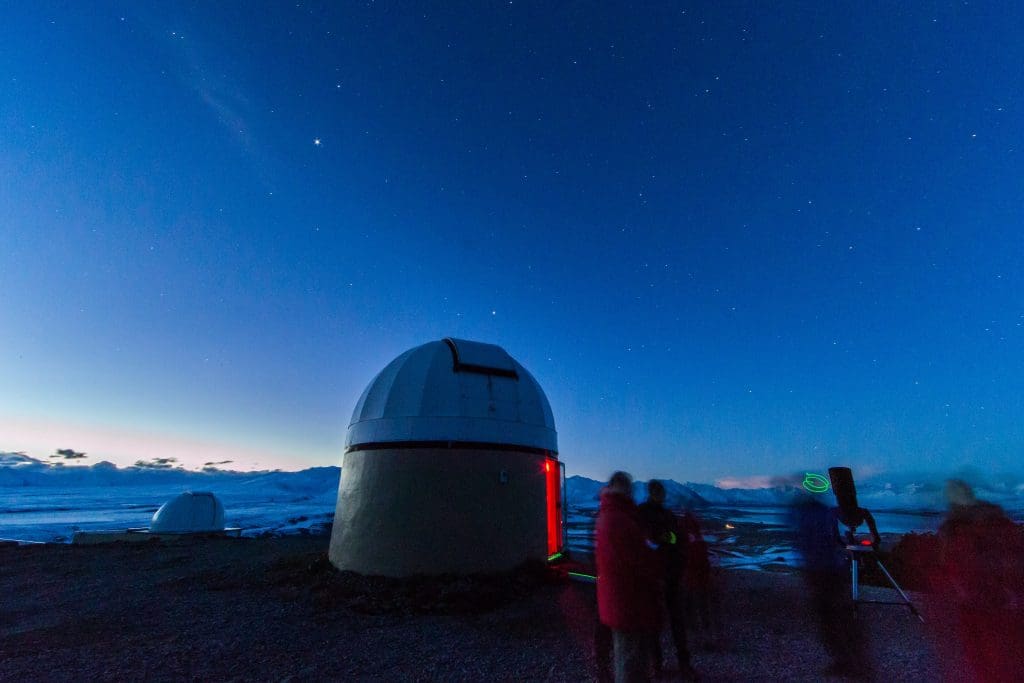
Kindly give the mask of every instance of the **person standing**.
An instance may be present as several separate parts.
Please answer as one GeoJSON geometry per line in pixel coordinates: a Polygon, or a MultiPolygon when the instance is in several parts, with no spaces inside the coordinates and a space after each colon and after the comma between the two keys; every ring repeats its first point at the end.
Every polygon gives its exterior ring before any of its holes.
{"type": "Polygon", "coordinates": [[[838,529],[837,510],[827,507],[816,497],[805,495],[795,503],[792,513],[791,524],[795,532],[794,545],[802,560],[802,571],[810,602],[817,619],[820,638],[832,661],[823,673],[827,676],[844,676],[856,678],[871,678],[871,667],[867,657],[861,620],[856,620],[849,588],[849,571],[838,529]]]}
{"type": "Polygon", "coordinates": [[[613,474],[606,488],[602,491],[596,529],[596,552],[598,608],[600,622],[611,630],[613,643],[614,677],[616,683],[630,683],[647,680],[648,675],[648,645],[651,634],[657,632],[659,625],[659,590],[660,578],[654,553],[648,542],[643,523],[632,493],[632,476],[622,471],[613,474]]]}
{"type": "Polygon", "coordinates": [[[683,591],[686,601],[687,621],[691,623],[696,632],[699,623],[703,647],[709,650],[719,647],[716,622],[712,617],[712,602],[715,603],[717,613],[717,598],[718,592],[713,581],[708,544],[704,537],[700,519],[692,509],[687,509],[679,524],[679,534],[683,540],[682,549],[685,554],[683,580],[683,591]]]}
{"type": "Polygon", "coordinates": [[[1024,670],[1024,530],[1010,519],[1002,508],[992,503],[976,499],[970,486],[962,480],[950,479],[945,489],[950,511],[939,529],[940,551],[938,588],[945,607],[941,612],[958,635],[966,664],[973,678],[980,681],[1000,681],[1019,680],[1024,670]]]}
{"type": "MultiPolygon", "coordinates": [[[[666,495],[664,484],[652,478],[647,485],[648,499],[638,509],[646,527],[647,534],[657,545],[656,552],[660,571],[661,593],[668,617],[680,672],[684,679],[692,680],[697,676],[692,667],[687,641],[684,605],[681,592],[681,584],[685,560],[685,537],[681,532],[675,515],[664,506],[666,495]]],[[[651,643],[651,656],[656,674],[660,675],[662,668],[662,654],[659,633],[655,633],[651,643]]]]}

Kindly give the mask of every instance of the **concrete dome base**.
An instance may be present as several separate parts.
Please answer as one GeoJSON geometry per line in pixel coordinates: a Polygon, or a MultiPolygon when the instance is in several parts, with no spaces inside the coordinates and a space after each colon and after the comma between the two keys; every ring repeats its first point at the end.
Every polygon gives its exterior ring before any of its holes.
{"type": "Polygon", "coordinates": [[[493,572],[510,570],[528,560],[545,560],[547,547],[546,486],[546,454],[515,449],[408,447],[394,447],[350,451],[344,455],[338,500],[328,558],[337,568],[366,574],[400,577],[422,574],[493,572]]]}

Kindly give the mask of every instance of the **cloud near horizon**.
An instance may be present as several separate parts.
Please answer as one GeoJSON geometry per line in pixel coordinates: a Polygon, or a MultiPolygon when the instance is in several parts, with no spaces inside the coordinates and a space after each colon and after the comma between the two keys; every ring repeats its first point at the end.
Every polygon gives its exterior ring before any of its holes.
{"type": "Polygon", "coordinates": [[[171,458],[155,458],[147,461],[139,460],[134,463],[134,467],[145,469],[169,469],[174,467],[178,467],[177,462],[177,458],[169,457],[171,458]]]}
{"type": "Polygon", "coordinates": [[[57,449],[54,454],[49,456],[51,458],[62,458],[66,460],[84,459],[88,457],[85,452],[79,452],[69,448],[65,448],[61,449],[57,449]]]}
{"type": "Polygon", "coordinates": [[[261,470],[279,468],[291,469],[295,466],[281,455],[270,451],[203,439],[174,436],[163,433],[113,426],[100,427],[51,421],[40,419],[0,416],[0,434],[4,434],[3,448],[26,453],[54,453],[54,443],[73,443],[88,450],[97,460],[107,460],[124,467],[134,466],[137,461],[150,462],[160,459],[175,459],[182,467],[201,468],[206,463],[231,461],[243,469],[261,470]]]}
{"type": "Polygon", "coordinates": [[[779,477],[772,475],[755,475],[744,477],[727,477],[715,480],[715,485],[722,489],[749,489],[770,488],[780,484],[779,477]]]}

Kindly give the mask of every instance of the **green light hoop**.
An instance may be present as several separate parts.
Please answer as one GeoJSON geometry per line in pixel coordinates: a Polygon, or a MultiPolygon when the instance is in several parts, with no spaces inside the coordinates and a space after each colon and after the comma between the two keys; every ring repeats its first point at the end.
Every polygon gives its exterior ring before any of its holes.
{"type": "Polygon", "coordinates": [[[809,492],[817,494],[826,493],[830,488],[830,484],[828,479],[822,475],[814,473],[805,473],[804,479],[802,483],[803,487],[809,492]]]}

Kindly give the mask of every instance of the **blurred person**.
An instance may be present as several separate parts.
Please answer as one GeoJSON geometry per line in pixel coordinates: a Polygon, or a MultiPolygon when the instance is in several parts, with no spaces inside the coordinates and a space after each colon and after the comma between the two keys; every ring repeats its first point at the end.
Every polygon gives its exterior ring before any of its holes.
{"type": "Polygon", "coordinates": [[[796,502],[792,511],[791,527],[795,530],[794,546],[802,561],[802,574],[817,623],[821,641],[832,661],[823,673],[828,676],[845,676],[855,678],[868,678],[871,672],[866,656],[863,631],[859,620],[855,618],[850,587],[850,574],[838,527],[837,510],[826,506],[817,495],[803,494],[796,502]]]}
{"type": "MultiPolygon", "coordinates": [[[[660,586],[663,604],[667,613],[680,672],[685,679],[696,679],[696,673],[692,668],[690,654],[687,645],[685,614],[681,584],[686,556],[684,547],[685,539],[679,528],[676,516],[664,506],[666,495],[664,486],[660,481],[652,479],[647,484],[648,499],[638,507],[649,538],[657,545],[656,552],[660,573],[660,586]]],[[[650,643],[650,653],[656,677],[661,675],[663,666],[660,632],[655,632],[650,643]]]]}
{"type": "Polygon", "coordinates": [[[596,527],[597,592],[600,622],[611,630],[614,666],[614,680],[618,683],[630,683],[647,680],[649,667],[647,654],[649,639],[659,629],[660,579],[655,554],[648,542],[642,519],[633,498],[631,476],[624,472],[615,472],[602,492],[596,527]]]}
{"type": "Polygon", "coordinates": [[[709,549],[701,527],[701,520],[692,509],[686,509],[680,525],[680,531],[686,556],[683,583],[688,619],[696,630],[699,624],[702,634],[702,644],[705,649],[715,649],[717,640],[712,617],[712,602],[716,600],[716,593],[712,578],[709,549]]]}
{"type": "Polygon", "coordinates": [[[614,680],[612,665],[612,657],[613,645],[612,632],[610,628],[601,622],[599,613],[595,626],[594,637],[595,660],[597,671],[597,680],[601,683],[609,683],[614,680]]]}
{"type": "Polygon", "coordinates": [[[973,681],[1000,681],[1021,680],[1024,676],[1024,538],[1021,527],[1014,523],[998,505],[977,499],[968,483],[958,479],[947,481],[945,492],[950,511],[938,531],[940,550],[937,586],[945,617],[959,638],[965,662],[973,681]]]}

